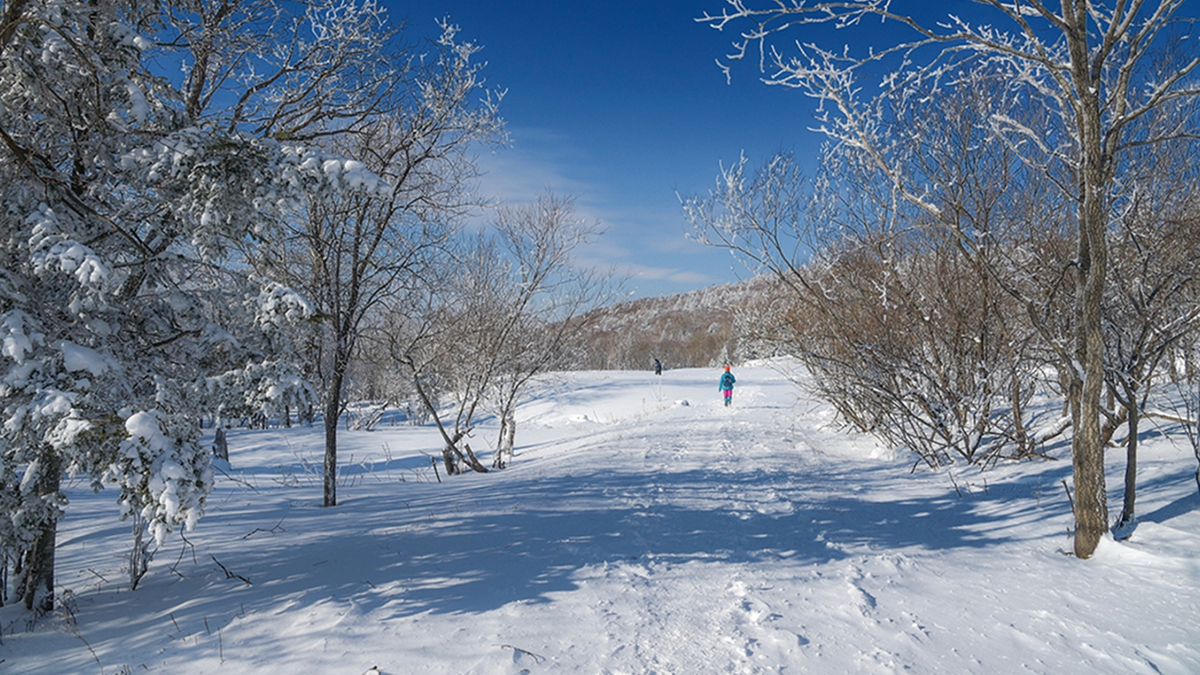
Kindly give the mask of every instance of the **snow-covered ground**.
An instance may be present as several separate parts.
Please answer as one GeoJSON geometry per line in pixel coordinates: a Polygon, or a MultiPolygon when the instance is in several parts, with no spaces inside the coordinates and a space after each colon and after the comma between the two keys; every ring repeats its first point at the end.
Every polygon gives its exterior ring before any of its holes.
{"type": "MultiPolygon", "coordinates": [[[[68,610],[32,626],[15,607],[0,608],[0,673],[306,673],[360,675],[375,665],[385,675],[427,674],[952,673],[1200,673],[1200,506],[1190,445],[1155,433],[1141,444],[1140,524],[1128,542],[1105,541],[1088,562],[1069,557],[1071,516],[1061,480],[1071,474],[1064,447],[1050,448],[1062,460],[1003,465],[982,474],[972,468],[910,472],[913,460],[833,427],[830,409],[803,397],[778,371],[779,363],[739,367],[733,408],[721,406],[715,370],[666,371],[660,379],[648,373],[587,372],[560,376],[520,410],[516,461],[501,473],[437,478],[428,459],[440,446],[432,429],[401,426],[341,434],[340,454],[347,468],[336,509],[320,508],[320,429],[236,431],[230,435],[232,473],[220,480],[198,529],[160,551],[139,589],[130,593],[122,558],[132,541],[128,525],[115,520],[115,494],[76,487],[59,536],[58,579],[68,610]]],[[[1110,506],[1119,509],[1122,451],[1110,454],[1110,506]]],[[[494,442],[494,429],[484,424],[472,444],[478,451],[494,442]]]]}

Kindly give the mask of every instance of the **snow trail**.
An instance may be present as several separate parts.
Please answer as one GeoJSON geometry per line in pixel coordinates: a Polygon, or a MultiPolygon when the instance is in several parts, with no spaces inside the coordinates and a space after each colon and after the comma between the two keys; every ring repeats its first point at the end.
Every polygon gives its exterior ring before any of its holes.
{"type": "Polygon", "coordinates": [[[859,673],[1189,673],[1200,672],[1200,537],[1191,454],[1160,438],[1143,444],[1142,522],[1131,542],[1104,541],[1093,561],[1068,558],[1070,513],[1057,481],[1069,475],[1069,461],[1006,465],[984,474],[965,467],[911,473],[908,458],[836,428],[828,409],[805,398],[768,363],[740,367],[732,408],[722,406],[714,371],[564,374],[518,412],[518,448],[509,470],[436,479],[427,457],[440,447],[435,430],[397,426],[345,434],[340,445],[350,467],[337,509],[320,509],[319,428],[230,433],[232,471],[221,478],[198,531],[161,551],[138,592],[124,591],[120,557],[128,547],[129,531],[111,519],[113,495],[75,488],[60,538],[59,584],[70,590],[71,612],[26,629],[15,607],[0,608],[4,673],[210,673],[305,672],[359,675],[375,664],[383,674],[481,675],[854,672],[859,673]]]}

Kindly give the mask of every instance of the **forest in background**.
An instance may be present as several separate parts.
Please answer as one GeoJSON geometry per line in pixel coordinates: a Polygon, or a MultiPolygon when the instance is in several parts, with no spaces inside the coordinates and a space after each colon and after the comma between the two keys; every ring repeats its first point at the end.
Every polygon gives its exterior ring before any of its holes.
{"type": "Polygon", "coordinates": [[[748,280],[665,297],[644,298],[615,303],[583,315],[577,356],[571,358],[568,365],[571,369],[626,370],[652,369],[656,358],[667,368],[719,366],[759,355],[751,350],[745,338],[753,327],[743,324],[745,308],[753,305],[771,283],[769,278],[753,278],[748,280]]]}

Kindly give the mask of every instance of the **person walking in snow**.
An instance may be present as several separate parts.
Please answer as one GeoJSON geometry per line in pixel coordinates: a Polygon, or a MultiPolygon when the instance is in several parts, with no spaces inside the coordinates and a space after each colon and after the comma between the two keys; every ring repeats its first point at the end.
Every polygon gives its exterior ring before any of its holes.
{"type": "Polygon", "coordinates": [[[725,372],[721,377],[719,383],[719,390],[723,393],[724,399],[724,405],[727,407],[731,405],[731,400],[733,388],[736,380],[731,371],[729,366],[725,366],[725,372]]]}
{"type": "Polygon", "coordinates": [[[654,372],[657,376],[662,374],[662,366],[660,360],[656,358],[654,362],[654,372]]]}

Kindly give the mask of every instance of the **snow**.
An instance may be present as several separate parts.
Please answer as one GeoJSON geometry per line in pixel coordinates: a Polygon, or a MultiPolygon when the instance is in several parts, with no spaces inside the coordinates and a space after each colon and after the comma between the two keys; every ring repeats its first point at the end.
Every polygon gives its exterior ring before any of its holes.
{"type": "Polygon", "coordinates": [[[125,84],[129,94],[130,100],[130,106],[129,115],[139,124],[144,124],[149,114],[149,105],[140,87],[134,82],[127,80],[125,84]]]}
{"type": "Polygon", "coordinates": [[[130,437],[136,439],[145,439],[150,445],[157,446],[165,444],[156,418],[152,413],[140,412],[131,416],[125,423],[126,430],[130,437]]]}
{"type": "MultiPolygon", "coordinates": [[[[509,469],[484,475],[436,476],[429,459],[440,447],[434,428],[384,425],[371,432],[341,432],[338,455],[344,459],[338,507],[321,509],[321,427],[229,432],[230,457],[188,546],[170,538],[136,591],[130,593],[121,558],[132,544],[127,524],[116,521],[112,491],[93,495],[84,482],[77,485],[59,533],[58,583],[70,609],[31,627],[17,607],[0,608],[0,655],[5,673],[227,673],[292,672],[361,675],[374,666],[384,674],[693,673],[897,672],[936,673],[1200,673],[1200,506],[1190,445],[1168,434],[1148,435],[1141,444],[1138,526],[1129,541],[1106,539],[1088,562],[1070,557],[1070,510],[1060,481],[1071,476],[1063,439],[1046,449],[1058,460],[1002,465],[983,473],[966,466],[911,472],[912,458],[836,428],[831,410],[801,394],[773,362],[738,367],[733,407],[722,408],[715,369],[561,374],[549,379],[518,413],[517,454],[509,469]]],[[[1110,453],[1110,503],[1120,503],[1121,449],[1110,453]]],[[[484,423],[472,444],[480,451],[497,430],[484,423]]]]}
{"type": "Polygon", "coordinates": [[[74,392],[64,391],[51,387],[47,387],[38,391],[34,398],[29,410],[31,415],[34,419],[59,417],[69,413],[79,395],[74,392]]]}
{"type": "Polygon", "coordinates": [[[100,352],[62,339],[59,344],[64,358],[64,368],[69,372],[86,371],[95,376],[103,375],[113,365],[110,359],[105,358],[100,352]]]}
{"type": "Polygon", "coordinates": [[[33,340],[25,333],[25,327],[29,323],[27,315],[19,310],[12,310],[0,316],[0,333],[3,337],[0,347],[0,354],[13,360],[18,365],[25,364],[25,355],[33,350],[33,340]]]}

